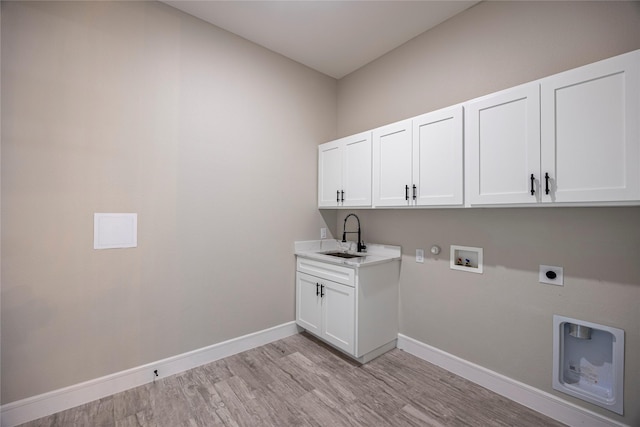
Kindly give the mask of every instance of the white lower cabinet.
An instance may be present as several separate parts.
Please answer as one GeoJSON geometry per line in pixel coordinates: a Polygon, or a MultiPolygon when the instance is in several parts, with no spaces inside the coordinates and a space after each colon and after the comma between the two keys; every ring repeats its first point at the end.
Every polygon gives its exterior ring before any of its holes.
{"type": "Polygon", "coordinates": [[[298,272],[296,275],[296,321],[298,325],[310,332],[318,336],[322,335],[322,298],[319,291],[319,278],[298,272]]]}
{"type": "Polygon", "coordinates": [[[354,288],[307,274],[297,272],[297,323],[311,333],[318,336],[334,346],[348,353],[354,353],[355,317],[355,303],[354,288]]]}
{"type": "Polygon", "coordinates": [[[347,267],[298,257],[296,277],[296,323],[307,331],[359,361],[365,363],[395,347],[398,333],[398,294],[399,260],[363,267],[347,267]]]}

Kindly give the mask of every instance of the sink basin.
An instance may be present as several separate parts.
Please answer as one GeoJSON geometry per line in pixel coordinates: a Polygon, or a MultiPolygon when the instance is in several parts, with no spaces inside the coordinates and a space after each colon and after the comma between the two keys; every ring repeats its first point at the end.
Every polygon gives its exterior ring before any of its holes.
{"type": "Polygon", "coordinates": [[[352,254],[341,252],[335,251],[337,252],[328,252],[323,254],[325,255],[334,256],[336,257],[349,259],[350,258],[357,258],[362,257],[362,255],[352,254]]]}

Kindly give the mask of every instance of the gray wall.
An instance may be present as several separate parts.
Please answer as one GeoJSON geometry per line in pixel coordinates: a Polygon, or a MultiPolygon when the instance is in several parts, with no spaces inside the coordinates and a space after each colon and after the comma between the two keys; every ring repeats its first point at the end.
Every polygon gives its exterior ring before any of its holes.
{"type": "MultiPolygon", "coordinates": [[[[403,253],[401,280],[401,332],[420,341],[630,425],[640,425],[640,309],[640,220],[640,207],[621,208],[572,208],[392,210],[359,211],[366,241],[402,245],[403,253]],[[625,329],[626,336],[625,417],[551,390],[552,314],[559,314],[625,329]],[[449,270],[449,245],[483,246],[486,271],[481,275],[449,270]],[[565,287],[538,284],[537,276],[540,263],[565,267],[565,287]],[[423,265],[414,262],[416,248],[425,248],[427,257],[423,265]],[[444,249],[439,257],[432,257],[427,250],[435,243],[444,249]]],[[[341,80],[338,87],[339,136],[351,134],[423,113],[601,59],[640,48],[640,2],[483,2],[424,34],[341,80]]],[[[347,211],[339,211],[336,225],[340,232],[347,211]]]]}
{"type": "Polygon", "coordinates": [[[158,2],[2,2],[2,403],[7,403],[154,361],[294,320],[294,241],[315,237],[325,222],[316,207],[317,144],[336,137],[336,81],[158,2]],[[93,251],[93,212],[138,212],[139,248],[93,251]]]}

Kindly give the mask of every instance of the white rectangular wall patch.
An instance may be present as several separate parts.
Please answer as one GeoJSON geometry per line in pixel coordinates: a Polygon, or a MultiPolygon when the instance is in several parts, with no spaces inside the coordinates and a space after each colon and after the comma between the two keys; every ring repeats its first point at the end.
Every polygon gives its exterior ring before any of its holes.
{"type": "Polygon", "coordinates": [[[128,248],[137,247],[137,213],[94,213],[94,249],[128,248]]]}

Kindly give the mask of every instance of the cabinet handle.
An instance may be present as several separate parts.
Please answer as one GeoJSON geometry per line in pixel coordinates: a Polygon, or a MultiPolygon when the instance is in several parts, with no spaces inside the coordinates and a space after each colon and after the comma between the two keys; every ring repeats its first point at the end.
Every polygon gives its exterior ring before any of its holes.
{"type": "Polygon", "coordinates": [[[340,192],[341,191],[337,190],[337,197],[336,202],[339,203],[340,201],[340,192]]]}
{"type": "Polygon", "coordinates": [[[323,298],[325,294],[324,291],[324,285],[320,285],[320,297],[323,298]]]}
{"type": "Polygon", "coordinates": [[[320,287],[319,283],[316,283],[316,296],[320,295],[319,294],[319,285],[320,287]]]}
{"type": "Polygon", "coordinates": [[[409,199],[409,187],[407,184],[405,187],[405,200],[408,201],[409,199]]]}
{"type": "Polygon", "coordinates": [[[531,190],[530,190],[532,197],[535,194],[534,185],[535,178],[533,173],[530,177],[531,185],[531,190]]]}
{"type": "Polygon", "coordinates": [[[413,186],[413,200],[415,201],[417,197],[417,188],[415,184],[413,186]]]}
{"type": "Polygon", "coordinates": [[[344,202],[344,193],[346,193],[342,190],[340,193],[341,193],[341,202],[344,202]]]}
{"type": "Polygon", "coordinates": [[[550,191],[549,188],[549,180],[550,178],[548,173],[545,173],[545,194],[547,194],[548,195],[550,191]]]}

